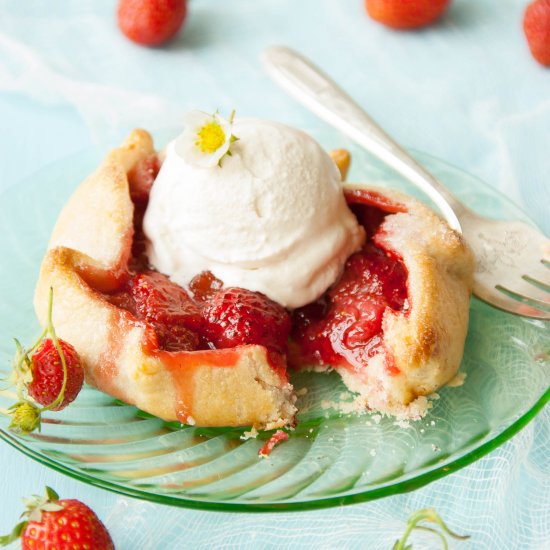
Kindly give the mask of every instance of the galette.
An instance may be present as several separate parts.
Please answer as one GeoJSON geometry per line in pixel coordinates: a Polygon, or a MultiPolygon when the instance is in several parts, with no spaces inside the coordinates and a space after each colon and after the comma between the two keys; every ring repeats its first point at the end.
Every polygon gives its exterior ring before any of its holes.
{"type": "Polygon", "coordinates": [[[82,359],[88,384],[163,419],[201,426],[253,426],[261,430],[295,425],[296,397],[288,375],[293,370],[335,371],[369,410],[404,418],[421,418],[429,407],[426,397],[453,379],[459,369],[467,330],[474,258],[460,235],[417,199],[386,188],[342,182],[350,158],[344,150],[329,155],[308,134],[278,123],[254,119],[228,120],[195,112],[187,121],[186,130],[158,154],[148,132],[135,129],[121,147],[112,150],[98,168],[76,190],[59,215],[42,264],[35,294],[35,307],[40,323],[46,322],[49,288],[54,290],[53,317],[58,335],[73,345],[82,359]]]}

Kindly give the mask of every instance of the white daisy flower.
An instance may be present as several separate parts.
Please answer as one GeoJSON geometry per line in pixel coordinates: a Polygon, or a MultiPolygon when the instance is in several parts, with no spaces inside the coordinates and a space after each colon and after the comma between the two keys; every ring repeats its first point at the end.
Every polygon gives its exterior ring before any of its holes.
{"type": "Polygon", "coordinates": [[[229,119],[225,119],[216,113],[210,114],[197,110],[192,110],[184,116],[184,130],[175,142],[175,151],[188,163],[200,167],[209,168],[217,165],[221,166],[222,158],[226,155],[231,156],[230,146],[237,139],[232,133],[234,110],[229,119]]]}

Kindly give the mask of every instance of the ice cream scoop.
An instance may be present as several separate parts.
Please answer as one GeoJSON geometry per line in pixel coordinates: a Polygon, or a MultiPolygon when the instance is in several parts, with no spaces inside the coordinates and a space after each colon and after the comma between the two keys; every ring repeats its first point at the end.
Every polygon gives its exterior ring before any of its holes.
{"type": "Polygon", "coordinates": [[[203,271],[210,271],[227,286],[234,286],[260,292],[288,308],[295,308],[314,301],[337,279],[348,256],[360,248],[364,240],[364,232],[347,206],[343,195],[340,174],[333,161],[314,139],[304,132],[276,122],[254,119],[241,119],[234,122],[232,131],[239,139],[231,145],[231,156],[224,157],[221,166],[204,167],[185,160],[179,137],[168,145],[164,162],[152,189],[143,225],[148,242],[148,256],[153,266],[182,286],[186,286],[194,276],[203,271]]]}

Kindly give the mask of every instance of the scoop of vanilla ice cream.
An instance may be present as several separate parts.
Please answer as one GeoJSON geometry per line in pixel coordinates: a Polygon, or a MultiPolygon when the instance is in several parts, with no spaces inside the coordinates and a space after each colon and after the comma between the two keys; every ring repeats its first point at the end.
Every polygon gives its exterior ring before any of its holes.
{"type": "Polygon", "coordinates": [[[168,145],[164,162],[152,189],[144,220],[144,232],[148,239],[148,256],[153,266],[182,286],[186,286],[194,276],[208,269],[227,286],[236,286],[263,293],[286,308],[295,308],[314,301],[337,279],[348,256],[359,248],[364,240],[364,231],[348,208],[343,195],[339,171],[330,157],[313,138],[303,132],[275,122],[253,119],[242,119],[234,122],[233,133],[240,139],[231,146],[232,155],[224,158],[221,167],[202,168],[189,164],[178,154],[177,139],[168,145]]]}

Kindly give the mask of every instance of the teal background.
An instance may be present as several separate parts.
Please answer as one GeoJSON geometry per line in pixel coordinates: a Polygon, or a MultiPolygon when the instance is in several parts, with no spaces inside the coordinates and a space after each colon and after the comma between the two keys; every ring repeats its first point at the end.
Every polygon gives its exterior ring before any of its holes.
{"type": "MultiPolygon", "coordinates": [[[[359,0],[232,0],[191,0],[187,25],[178,39],[165,48],[149,50],[133,45],[118,33],[113,17],[114,1],[4,0],[0,2],[0,192],[54,160],[94,144],[107,145],[122,138],[128,130],[138,125],[154,130],[176,125],[184,111],[193,107],[270,118],[305,127],[321,124],[270,82],[257,59],[263,47],[279,43],[298,48],[331,74],[399,141],[443,159],[483,179],[517,202],[550,235],[550,71],[532,61],[520,27],[525,1],[455,0],[447,16],[433,27],[417,32],[392,32],[368,19],[359,0]]],[[[541,549],[550,547],[550,415],[547,407],[538,418],[510,442],[466,469],[415,492],[365,504],[320,511],[282,514],[233,514],[176,509],[119,497],[60,475],[36,463],[4,444],[0,445],[1,483],[0,532],[8,532],[21,510],[20,498],[51,484],[63,496],[80,498],[90,504],[108,525],[120,549],[207,548],[386,548],[402,533],[407,514],[420,507],[435,506],[455,530],[473,535],[469,542],[452,544],[451,548],[512,548],[541,549]]],[[[415,548],[439,548],[436,540],[424,535],[415,538],[415,548]]]]}

